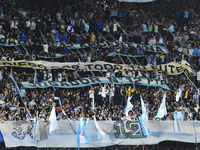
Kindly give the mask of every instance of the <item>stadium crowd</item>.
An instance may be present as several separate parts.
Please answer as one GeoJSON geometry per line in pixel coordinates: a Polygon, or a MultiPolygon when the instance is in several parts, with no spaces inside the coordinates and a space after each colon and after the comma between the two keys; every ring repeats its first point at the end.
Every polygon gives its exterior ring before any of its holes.
{"type": "MultiPolygon", "coordinates": [[[[64,62],[83,62],[105,61],[115,63],[120,63],[124,60],[125,63],[130,64],[130,61],[123,57],[122,60],[114,54],[111,58],[106,55],[114,52],[135,55],[146,55],[138,60],[144,65],[158,65],[171,62],[180,62],[190,66],[194,69],[198,70],[199,66],[199,48],[198,44],[199,40],[198,27],[198,7],[193,7],[199,1],[182,2],[189,5],[178,5],[174,8],[170,2],[164,1],[153,2],[151,7],[147,7],[149,4],[122,3],[109,0],[105,1],[92,1],[91,5],[88,1],[80,1],[76,4],[71,1],[60,1],[62,5],[58,2],[48,4],[46,0],[41,6],[39,1],[24,2],[18,1],[1,1],[1,39],[17,39],[20,44],[24,42],[24,46],[15,47],[1,46],[1,61],[26,60],[28,61],[44,59],[44,55],[61,53],[65,57],[52,59],[49,61],[64,62]],[[169,55],[146,52],[142,46],[135,47],[131,44],[127,47],[115,46],[111,44],[107,47],[99,47],[95,48],[95,53],[92,53],[92,45],[96,43],[100,43],[106,40],[108,41],[131,42],[148,45],[159,45],[164,46],[169,50],[169,55]],[[89,43],[90,47],[84,50],[86,53],[77,52],[75,49],[69,50],[65,44],[70,43],[79,44],[84,47],[84,43],[89,43]],[[169,13],[163,6],[172,9],[169,13]],[[55,41],[59,43],[59,46],[55,45],[55,41]],[[161,11],[162,16],[159,15],[161,11]]],[[[25,109],[21,109],[24,105],[8,75],[11,73],[15,74],[15,78],[21,90],[21,94],[33,117],[38,109],[40,111],[39,116],[45,120],[48,119],[51,108],[51,102],[57,101],[57,120],[66,119],[62,114],[58,101],[55,97],[59,96],[62,102],[63,108],[72,120],[78,120],[82,116],[91,118],[95,114],[98,120],[116,120],[124,118],[124,109],[126,105],[126,101],[128,97],[134,95],[131,101],[134,106],[134,112],[129,112],[131,118],[135,119],[141,113],[140,104],[140,96],[142,96],[149,111],[149,119],[154,119],[163,96],[164,90],[157,89],[153,87],[147,87],[132,85],[94,85],[93,88],[88,87],[81,89],[60,89],[56,91],[50,88],[44,89],[24,89],[19,82],[24,81],[33,82],[34,76],[34,71],[30,69],[5,67],[1,69],[1,77],[2,81],[0,85],[1,89],[1,120],[29,120],[30,118],[25,109]],[[90,104],[94,98],[96,108],[94,113],[91,109],[92,104],[90,104]],[[110,92],[113,97],[109,98],[110,92]]],[[[185,120],[199,120],[198,108],[197,101],[198,97],[196,89],[184,75],[174,76],[169,76],[164,72],[156,72],[134,71],[126,70],[122,72],[113,70],[109,70],[102,76],[111,77],[120,77],[127,76],[132,77],[155,78],[160,78],[168,81],[168,85],[172,90],[167,92],[167,108],[168,114],[161,120],[173,120],[173,111],[178,110],[186,111],[185,120]],[[178,89],[184,84],[182,97],[183,101],[175,102],[176,89],[178,89]]],[[[81,72],[66,70],[38,70],[38,81],[50,80],[55,81],[71,81],[93,75],[89,71],[81,72]]],[[[95,76],[101,76],[101,74],[94,72],[95,76]]],[[[193,80],[198,83],[198,77],[193,80]]]]}
{"type": "MultiPolygon", "coordinates": [[[[7,44],[0,44],[0,61],[28,60],[26,61],[44,60],[54,62],[89,62],[102,61],[122,64],[120,63],[144,65],[156,65],[165,64],[171,62],[176,62],[190,66],[193,70],[197,72],[197,77],[189,77],[199,89],[200,85],[200,47],[199,42],[200,38],[199,31],[199,9],[200,1],[196,0],[183,0],[169,1],[161,0],[150,3],[124,3],[117,0],[51,0],[51,2],[43,0],[42,4],[39,0],[32,1],[18,0],[0,0],[0,43],[4,43],[3,40],[8,40],[7,44]],[[146,45],[155,45],[164,46],[169,52],[169,54],[150,52],[145,51],[142,45],[135,47],[130,42],[146,45]],[[129,45],[114,45],[112,41],[119,42],[129,42],[129,45]],[[80,44],[79,49],[73,48],[69,49],[69,44],[80,44]],[[15,40],[18,46],[7,46],[15,40]],[[119,54],[125,54],[133,56],[129,59],[119,54]],[[99,43],[107,43],[109,46],[100,46],[99,43]],[[132,58],[136,55],[142,55],[136,60],[132,58]]],[[[148,113],[149,120],[160,120],[165,121],[170,120],[174,120],[173,115],[175,110],[185,111],[185,116],[184,121],[188,121],[192,120],[199,121],[200,117],[198,101],[199,97],[197,89],[185,75],[169,76],[166,72],[156,71],[151,72],[126,70],[122,71],[110,70],[106,72],[91,72],[87,70],[82,71],[70,70],[37,70],[38,81],[41,82],[46,80],[53,81],[71,81],[91,76],[120,77],[149,78],[166,80],[167,84],[170,89],[167,91],[163,89],[149,86],[125,85],[98,84],[86,87],[69,89],[60,89],[56,88],[56,91],[52,88],[25,89],[20,82],[25,81],[34,83],[34,69],[10,67],[1,67],[0,76],[0,121],[9,121],[30,120],[36,116],[38,110],[40,120],[48,120],[51,110],[52,103],[56,102],[56,109],[57,121],[68,119],[62,112],[58,99],[60,98],[63,109],[71,120],[79,120],[81,117],[93,119],[95,114],[98,121],[123,120],[130,119],[137,120],[141,112],[140,96],[143,97],[148,113]],[[164,92],[167,92],[166,104],[167,110],[167,115],[161,119],[155,117],[162,100],[164,92]],[[127,99],[132,96],[131,101],[134,110],[129,112],[129,118],[125,117],[125,110],[127,99]],[[18,85],[25,104],[22,101],[12,81],[8,76],[12,73],[18,85]],[[182,98],[176,103],[176,93],[179,88],[183,88],[182,98]],[[28,109],[32,117],[26,112],[25,105],[28,109]],[[92,109],[93,105],[92,100],[94,100],[95,110],[92,109]]],[[[173,149],[191,149],[193,145],[159,145],[144,146],[146,150],[173,149]]],[[[111,146],[103,149],[142,149],[142,146],[111,146]]]]}
{"type": "MultiPolygon", "coordinates": [[[[171,62],[177,62],[188,65],[197,72],[197,77],[190,77],[197,87],[200,88],[200,47],[199,42],[200,38],[199,33],[199,9],[200,1],[196,0],[185,0],[172,2],[161,0],[150,3],[139,4],[137,3],[125,3],[114,0],[64,0],[51,0],[51,4],[46,0],[42,3],[38,0],[33,1],[17,0],[2,0],[0,3],[0,41],[8,39],[8,43],[17,40],[18,46],[12,46],[0,45],[0,60],[4,61],[25,60],[29,61],[40,60],[45,60],[55,62],[89,62],[102,61],[116,63],[124,63],[128,64],[132,63],[144,65],[159,65],[171,62]],[[134,47],[131,43],[127,46],[113,45],[112,41],[119,42],[132,42],[145,45],[158,45],[166,47],[170,54],[146,52],[143,46],[134,47]],[[125,57],[121,57],[120,54],[143,55],[136,62],[132,57],[130,60],[125,57]],[[80,44],[80,50],[74,49],[69,49],[66,44],[80,44]],[[109,43],[108,47],[102,47],[98,44],[105,42],[109,43]],[[86,43],[90,45],[85,49],[86,43]]],[[[39,110],[39,116],[41,120],[48,120],[51,110],[52,103],[56,101],[56,108],[57,120],[63,120],[68,118],[63,114],[57,97],[60,97],[63,109],[71,120],[79,120],[81,117],[93,119],[95,114],[98,120],[114,120],[127,119],[125,116],[125,108],[128,97],[133,96],[131,102],[134,108],[129,113],[129,119],[136,120],[141,113],[140,95],[142,96],[148,112],[149,120],[174,120],[173,115],[175,110],[185,111],[185,121],[194,120],[200,120],[199,106],[198,103],[199,96],[196,88],[184,74],[176,76],[168,76],[166,72],[155,71],[153,72],[125,70],[123,71],[109,70],[106,72],[93,72],[95,76],[116,77],[127,77],[161,79],[166,80],[168,85],[171,90],[167,91],[166,105],[167,109],[167,115],[161,119],[156,119],[155,117],[163,97],[165,90],[160,88],[134,85],[115,85],[107,84],[103,85],[99,84],[88,87],[69,89],[57,89],[49,88],[27,89],[23,88],[21,82],[26,81],[32,83],[34,82],[34,70],[25,68],[7,67],[1,67],[0,76],[0,121],[14,121],[25,120],[29,121],[31,118],[24,106],[28,107],[32,117],[33,118],[39,110]],[[14,77],[20,89],[25,105],[22,101],[12,81],[9,77],[10,73],[14,74],[14,77]],[[176,93],[179,88],[183,89],[182,98],[176,103],[176,93]],[[93,98],[95,103],[95,111],[92,110],[92,102],[93,98]]],[[[37,70],[38,80],[40,82],[47,80],[56,81],[70,81],[93,76],[91,72],[86,70],[82,72],[69,70],[37,70]]],[[[155,146],[146,146],[146,149],[159,149],[155,146]]],[[[131,146],[126,149],[137,149],[137,146],[131,146]]],[[[110,149],[125,149],[119,147],[110,147],[110,149]]],[[[165,147],[160,149],[171,149],[165,147]]]]}

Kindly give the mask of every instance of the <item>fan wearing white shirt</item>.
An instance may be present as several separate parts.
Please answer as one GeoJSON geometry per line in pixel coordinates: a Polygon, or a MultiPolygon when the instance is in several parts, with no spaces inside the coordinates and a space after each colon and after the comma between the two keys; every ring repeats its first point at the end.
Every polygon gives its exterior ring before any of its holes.
{"type": "Polygon", "coordinates": [[[128,72],[127,76],[128,74],[128,77],[132,77],[132,73],[128,68],[127,72],[128,72]]]}
{"type": "Polygon", "coordinates": [[[115,88],[113,84],[111,86],[111,96],[114,97],[115,88]]]}
{"type": "Polygon", "coordinates": [[[105,102],[107,93],[109,92],[107,88],[106,89],[106,85],[105,83],[103,88],[101,85],[101,91],[102,91],[101,95],[103,99],[102,100],[103,105],[105,102]]]}
{"type": "Polygon", "coordinates": [[[122,75],[123,77],[127,77],[128,76],[126,72],[126,70],[125,68],[123,72],[122,70],[122,75]]]}
{"type": "Polygon", "coordinates": [[[185,58],[181,60],[181,64],[187,65],[190,66],[190,65],[186,60],[186,58],[185,58]]]}
{"type": "Polygon", "coordinates": [[[111,75],[110,71],[107,71],[106,76],[106,77],[110,77],[111,75]]]}

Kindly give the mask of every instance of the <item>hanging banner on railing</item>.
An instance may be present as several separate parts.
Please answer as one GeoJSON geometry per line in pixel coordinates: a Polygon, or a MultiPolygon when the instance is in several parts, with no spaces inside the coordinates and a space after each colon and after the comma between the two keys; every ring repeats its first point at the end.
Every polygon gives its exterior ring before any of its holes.
{"type": "MultiPolygon", "coordinates": [[[[149,121],[148,125],[151,131],[151,134],[147,136],[142,136],[141,131],[140,124],[136,121],[130,121],[132,120],[124,121],[97,121],[97,123],[102,130],[106,133],[107,137],[98,141],[97,136],[97,130],[94,121],[89,120],[87,126],[86,131],[89,137],[90,143],[80,144],[80,148],[92,148],[109,146],[116,145],[154,145],[159,143],[163,141],[175,141],[193,143],[197,142],[198,144],[200,141],[200,122],[195,120],[194,124],[196,129],[194,134],[193,121],[179,121],[179,126],[182,132],[174,132],[173,127],[173,121],[149,121]]],[[[78,147],[77,142],[77,134],[75,134],[73,129],[69,121],[65,120],[61,121],[58,121],[58,125],[59,129],[51,133],[46,140],[36,143],[32,143],[33,134],[32,136],[33,126],[34,126],[33,122],[23,121],[6,121],[0,124],[0,128],[5,142],[5,146],[8,148],[21,146],[26,147],[32,147],[30,146],[41,148],[46,148],[50,147],[61,148],[65,147],[76,148],[78,147]]],[[[78,130],[79,121],[73,121],[74,128],[78,130]]],[[[45,128],[48,132],[49,127],[49,123],[45,120],[45,128]]]]}
{"type": "Polygon", "coordinates": [[[119,70],[130,69],[137,70],[150,71],[157,70],[168,73],[168,75],[176,75],[180,74],[184,72],[189,76],[196,75],[193,71],[192,68],[186,65],[181,64],[173,62],[167,64],[157,65],[150,65],[144,66],[134,65],[120,64],[110,63],[101,61],[91,62],[93,63],[76,62],[62,63],[43,61],[29,61],[24,60],[20,61],[0,61],[0,67],[6,66],[21,67],[29,68],[42,69],[64,69],[77,70],[81,71],[85,69],[88,71],[101,71],[105,72],[109,70],[119,70]]]}
{"type": "Polygon", "coordinates": [[[40,83],[36,84],[26,82],[22,82],[23,87],[26,88],[46,88],[50,87],[67,88],[78,88],[88,86],[95,84],[105,84],[103,83],[112,84],[134,84],[144,86],[148,86],[161,87],[169,90],[169,88],[164,80],[146,79],[142,78],[138,78],[124,77],[120,78],[102,77],[92,77],[90,78],[84,78],[82,79],[69,82],[58,82],[48,81],[44,81],[40,83]]]}

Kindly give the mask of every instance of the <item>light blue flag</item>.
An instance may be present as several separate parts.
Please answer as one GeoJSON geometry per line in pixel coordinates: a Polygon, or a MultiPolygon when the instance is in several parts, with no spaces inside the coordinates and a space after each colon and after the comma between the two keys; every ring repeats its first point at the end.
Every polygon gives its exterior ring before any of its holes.
{"type": "Polygon", "coordinates": [[[89,118],[87,118],[84,124],[85,129],[86,129],[88,124],[89,118]]]}
{"type": "Polygon", "coordinates": [[[32,143],[34,143],[36,140],[36,131],[37,121],[35,117],[34,120],[34,126],[32,136],[33,134],[33,139],[32,143]]]}
{"type": "Polygon", "coordinates": [[[24,101],[22,97],[18,86],[16,82],[15,81],[15,80],[12,75],[11,73],[9,76],[13,82],[18,92],[19,96],[20,96],[23,103],[27,111],[31,118],[31,115],[27,107],[26,106],[24,101]]]}
{"type": "Polygon", "coordinates": [[[51,111],[49,119],[50,121],[49,133],[51,134],[51,132],[57,130],[58,129],[58,125],[56,117],[55,107],[53,107],[51,111]]]}
{"type": "Polygon", "coordinates": [[[128,113],[131,109],[132,111],[133,106],[130,101],[132,97],[128,97],[127,104],[127,105],[125,109],[125,113],[127,119],[128,117],[128,113]]]}
{"type": "Polygon", "coordinates": [[[148,126],[148,118],[147,114],[149,113],[144,113],[139,116],[140,123],[142,130],[143,135],[147,135],[151,134],[150,130],[148,126]]]}
{"type": "Polygon", "coordinates": [[[167,111],[165,103],[166,101],[166,93],[165,91],[162,102],[161,103],[160,107],[157,113],[156,118],[163,118],[165,114],[166,116],[167,112],[167,111]]]}
{"type": "Polygon", "coordinates": [[[143,99],[142,98],[141,96],[141,101],[142,113],[139,117],[140,123],[142,129],[143,135],[146,135],[151,134],[150,130],[148,126],[148,118],[147,114],[148,114],[146,111],[146,110],[143,99]]]}
{"type": "Polygon", "coordinates": [[[173,128],[175,132],[177,128],[178,132],[181,132],[179,124],[179,121],[183,121],[184,119],[185,112],[183,111],[176,111],[175,110],[174,115],[173,128]]]}
{"type": "Polygon", "coordinates": [[[78,133],[77,136],[78,150],[79,148],[79,144],[82,143],[90,143],[89,137],[88,137],[84,124],[82,116],[79,123],[78,133]]]}
{"type": "Polygon", "coordinates": [[[107,135],[100,127],[97,123],[96,121],[96,117],[94,114],[94,118],[95,126],[97,130],[97,139],[99,140],[104,139],[108,137],[107,135]]]}
{"type": "Polygon", "coordinates": [[[146,112],[146,108],[144,104],[144,102],[141,96],[141,104],[142,110],[142,114],[145,114],[146,112]]]}

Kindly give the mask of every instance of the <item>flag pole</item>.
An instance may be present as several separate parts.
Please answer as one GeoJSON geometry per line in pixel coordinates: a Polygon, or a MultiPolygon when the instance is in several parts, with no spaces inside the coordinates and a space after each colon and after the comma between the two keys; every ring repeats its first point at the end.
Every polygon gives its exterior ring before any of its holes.
{"type": "MultiPolygon", "coordinates": [[[[39,115],[37,110],[36,116],[37,122],[39,117],[37,116],[39,115]]],[[[39,150],[39,143],[37,139],[37,150],[39,150]]],[[[36,124],[36,126],[37,126],[37,125],[36,124]]]]}
{"type": "Polygon", "coordinates": [[[196,86],[186,74],[184,71],[184,73],[185,75],[195,88],[196,88],[198,96],[197,99],[197,103],[199,106],[199,90],[196,86]]]}
{"type": "Polygon", "coordinates": [[[11,73],[9,76],[13,82],[15,86],[17,91],[18,91],[20,97],[26,109],[26,110],[30,116],[31,118],[31,113],[30,112],[25,104],[25,103],[22,97],[18,86],[13,76],[12,75],[11,73]]]}

